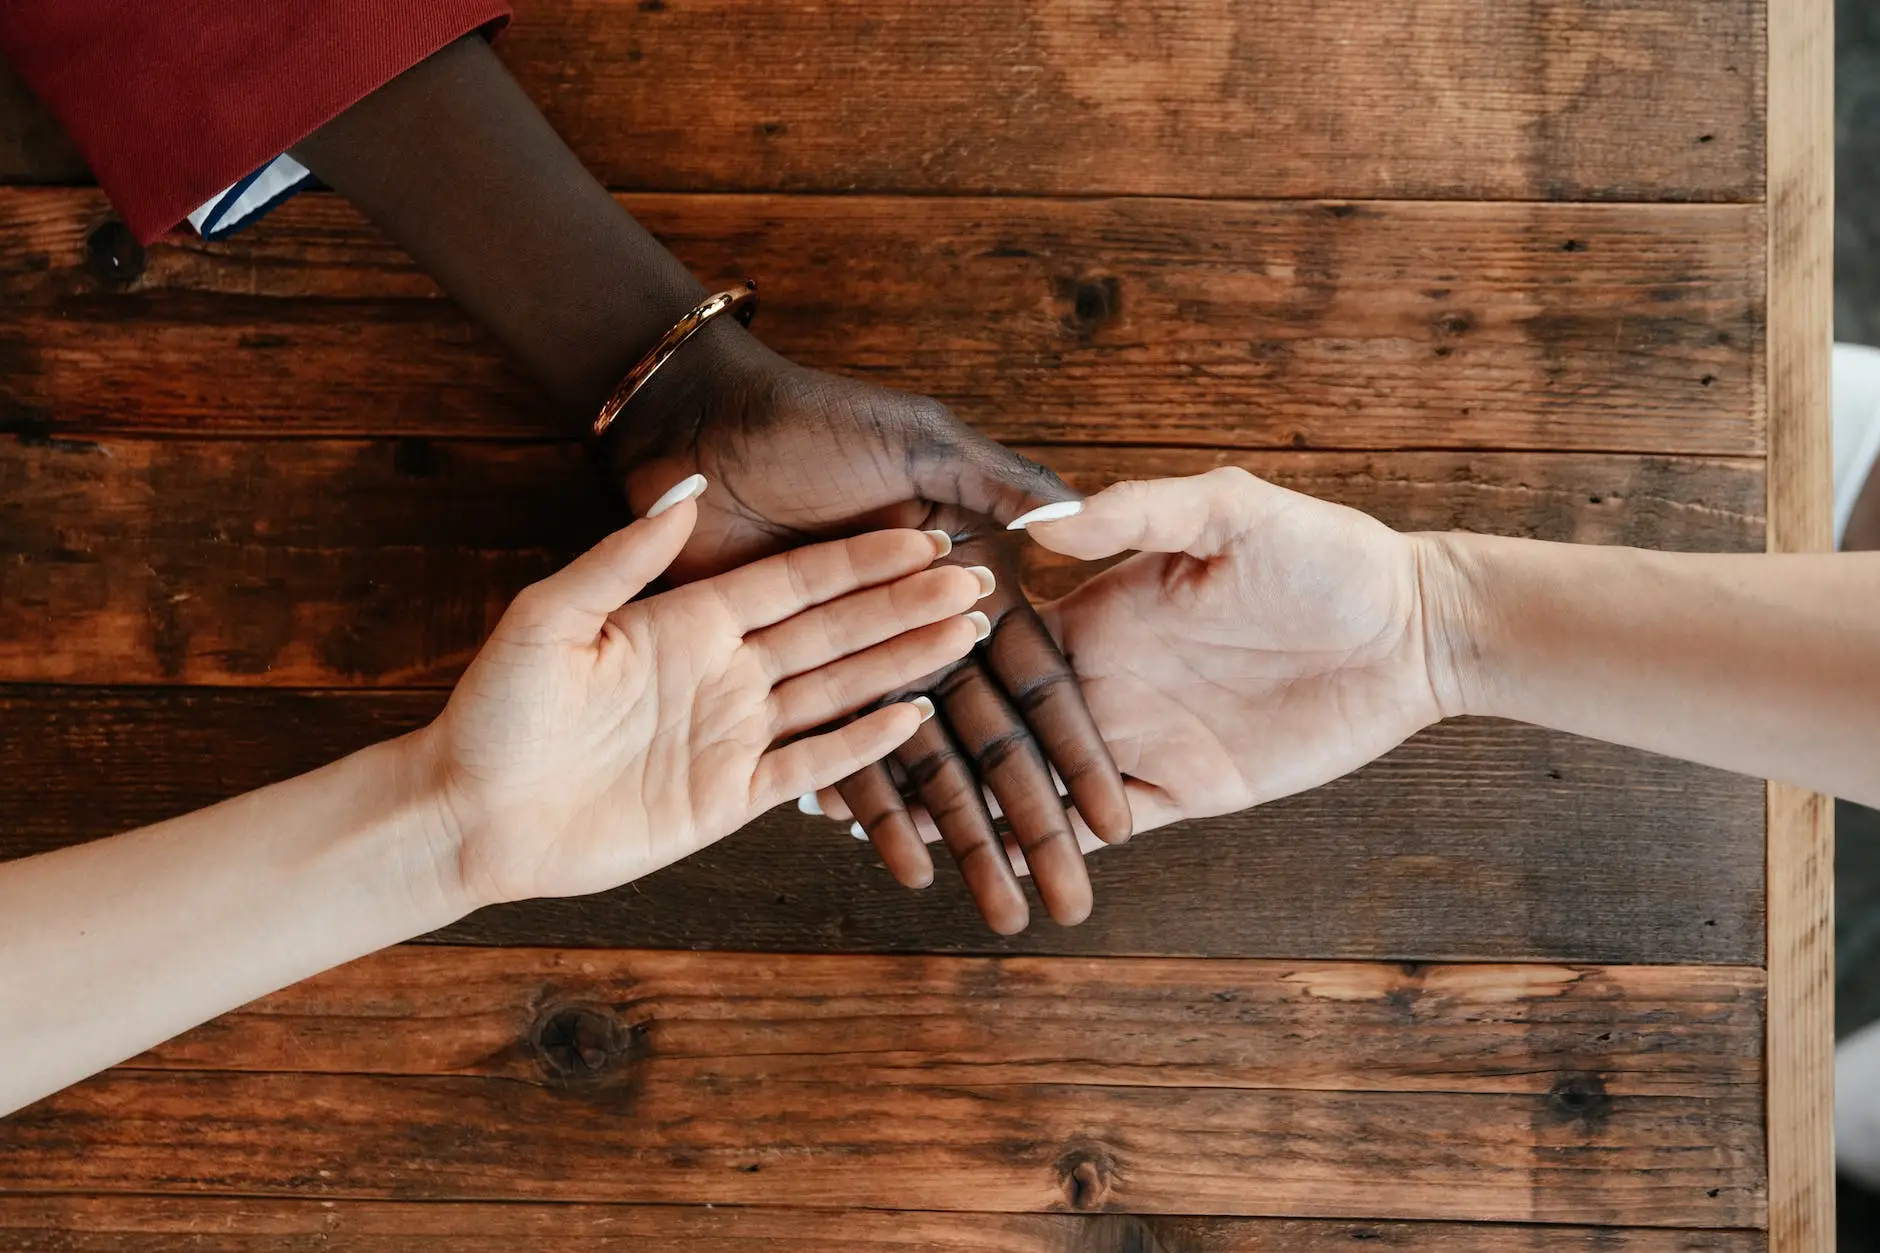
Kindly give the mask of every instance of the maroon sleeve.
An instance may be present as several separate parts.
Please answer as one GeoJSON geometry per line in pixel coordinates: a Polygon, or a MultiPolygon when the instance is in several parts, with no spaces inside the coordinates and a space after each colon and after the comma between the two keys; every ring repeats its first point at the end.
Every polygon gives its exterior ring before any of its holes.
{"type": "Polygon", "coordinates": [[[336,0],[0,0],[0,51],[61,121],[133,232],[144,243],[158,237],[208,199],[281,153],[380,85],[465,33],[502,22],[510,11],[505,0],[409,0],[405,3],[336,0]]]}

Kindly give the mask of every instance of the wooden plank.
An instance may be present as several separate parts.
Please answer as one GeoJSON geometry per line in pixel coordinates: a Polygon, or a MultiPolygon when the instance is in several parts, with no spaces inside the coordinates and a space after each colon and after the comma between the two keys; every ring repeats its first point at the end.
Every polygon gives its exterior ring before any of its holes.
{"type": "Polygon", "coordinates": [[[1513,8],[1490,0],[1446,0],[1413,8],[1340,0],[1302,6],[1278,0],[1159,0],[1125,7],[1094,0],[979,0],[938,8],[878,0],[834,6],[752,5],[733,0],[544,0],[521,8],[499,52],[578,153],[610,185],[652,189],[1123,193],[1207,196],[1507,199],[1756,199],[1761,185],[1761,5],[1747,0],[1665,0],[1644,6],[1579,0],[1513,8]],[[715,84],[711,108],[698,108],[696,85],[715,84]],[[725,65],[762,67],[750,75],[723,74],[725,65]]]}
{"type": "MultiPolygon", "coordinates": [[[[517,445],[469,441],[186,440],[29,438],[0,442],[0,681],[159,682],[320,686],[449,683],[468,660],[514,592],[553,569],[620,519],[611,493],[574,444],[517,445]]],[[[1667,548],[1754,549],[1761,547],[1762,472],[1755,462],[1571,455],[1222,453],[1188,449],[1031,448],[1088,490],[1125,475],[1189,475],[1229,461],[1309,492],[1363,507],[1408,530],[1458,528],[1667,548]]],[[[1084,569],[1025,545],[1028,585],[1040,596],[1060,595],[1084,576],[1084,569]]]]}
{"type": "MultiPolygon", "coordinates": [[[[497,50],[580,156],[609,185],[654,190],[909,191],[1272,197],[1755,200],[1762,189],[1762,6],[1750,0],[1676,0],[1624,7],[1574,0],[1512,11],[1490,0],[1446,0],[1414,10],[1339,0],[1312,5],[1166,0],[1121,8],[1094,0],[982,0],[938,9],[879,0],[833,6],[753,5],[733,0],[541,0],[522,6],[497,50]],[[714,83],[711,108],[698,108],[698,83],[714,83]]],[[[10,182],[71,182],[85,167],[36,106],[15,89],[0,116],[0,179],[10,182]]]]}
{"type": "Polygon", "coordinates": [[[126,1068],[385,1075],[480,1075],[536,1083],[574,1064],[554,1025],[579,1023],[604,1050],[615,1040],[623,1066],[656,1057],[666,1078],[816,1082],[829,1071],[877,1086],[1073,1083],[1097,1086],[1550,1094],[1567,1078],[1596,1074],[1606,1096],[1714,1098],[1753,1094],[1761,1087],[1762,970],[1752,967],[1465,964],[1430,965],[1194,959],[874,956],[400,946],[278,992],[154,1049],[126,1068]]]}
{"type": "Polygon", "coordinates": [[[448,683],[469,659],[514,593],[608,530],[612,507],[579,446],[377,441],[68,441],[15,440],[0,449],[0,672],[16,679],[93,682],[448,683]]]}
{"type": "Polygon", "coordinates": [[[91,182],[87,165],[73,143],[9,65],[0,60],[0,181],[9,184],[58,184],[91,182]]]}
{"type": "MultiPolygon", "coordinates": [[[[1533,728],[1464,720],[1430,730],[1353,777],[1243,814],[1169,829],[1091,858],[1098,907],[1089,923],[1065,930],[1042,921],[1016,938],[987,931],[946,858],[930,890],[903,890],[841,826],[781,808],[714,848],[620,891],[579,900],[530,902],[482,912],[434,938],[454,943],[605,945],[786,951],[918,951],[1509,960],[1747,962],[1763,960],[1762,786],[1755,781],[1533,728]]],[[[20,856],[146,824],[298,772],[426,722],[442,704],[442,692],[309,693],[247,689],[94,689],[0,688],[0,772],[23,785],[0,790],[0,856],[20,856]]]]}
{"type": "MultiPolygon", "coordinates": [[[[1832,338],[1833,130],[1834,9],[1828,0],[1792,0],[1773,6],[1769,26],[1768,246],[1769,466],[1769,545],[1775,551],[1831,550],[1830,347],[1832,338]]],[[[1768,963],[1773,1012],[1769,1023],[1768,1144],[1772,1247],[1786,1253],[1826,1253],[1836,1242],[1833,1148],[1833,807],[1827,799],[1773,783],[1768,795],[1768,963]]]]}
{"type": "Polygon", "coordinates": [[[1346,1253],[1360,1241],[1368,1249],[1442,1253],[1763,1253],[1767,1246],[1761,1231],[1681,1231],[1665,1229],[1064,1214],[1015,1215],[921,1211],[818,1210],[719,1206],[351,1202],[175,1197],[49,1195],[0,1197],[0,1232],[14,1253],[155,1253],[185,1247],[195,1253],[261,1253],[318,1248],[357,1253],[504,1253],[548,1243],[561,1253],[737,1253],[866,1253],[886,1249],[917,1249],[929,1253],[1346,1253]]]}
{"type": "MultiPolygon", "coordinates": [[[[764,289],[760,334],[799,361],[942,398],[990,435],[1011,442],[1142,443],[1256,447],[1590,449],[1726,455],[1762,454],[1762,209],[1758,206],[1215,203],[1129,199],[1058,201],[772,196],[636,196],[623,201],[704,277],[757,276],[764,289]]],[[[93,235],[109,211],[94,192],[0,191],[0,412],[73,430],[264,434],[566,435],[572,426],[519,380],[410,264],[334,197],[302,197],[260,227],[213,246],[185,240],[139,252],[125,239],[93,235]]]]}
{"type": "Polygon", "coordinates": [[[1394,967],[1330,963],[770,956],[399,948],[276,995],[0,1123],[0,1185],[11,1190],[195,1191],[332,1198],[672,1202],[1025,1212],[1055,1210],[1744,1227],[1762,1222],[1761,972],[1750,968],[1497,966],[1394,967]]]}

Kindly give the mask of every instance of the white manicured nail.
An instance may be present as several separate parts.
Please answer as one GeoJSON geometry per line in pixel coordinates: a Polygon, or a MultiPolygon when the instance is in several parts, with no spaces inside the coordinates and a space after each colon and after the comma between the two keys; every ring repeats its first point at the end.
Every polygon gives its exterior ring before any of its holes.
{"type": "Polygon", "coordinates": [[[866,830],[858,821],[850,824],[850,833],[856,840],[866,841],[868,837],[866,830]]]}
{"type": "Polygon", "coordinates": [[[1062,520],[1076,515],[1084,509],[1084,501],[1076,500],[1048,504],[1029,511],[1012,521],[1008,526],[1007,530],[1023,530],[1035,523],[1062,520]]]}
{"type": "Polygon", "coordinates": [[[989,568],[982,566],[967,567],[967,572],[973,575],[979,583],[979,598],[983,599],[994,591],[997,585],[995,575],[989,568]]]}
{"type": "Polygon", "coordinates": [[[950,534],[946,531],[937,529],[922,532],[935,544],[937,552],[936,557],[943,557],[949,554],[952,550],[953,545],[950,534]]]}
{"type": "Polygon", "coordinates": [[[932,718],[935,712],[934,703],[928,698],[924,696],[917,696],[909,702],[918,712],[922,723],[932,718]]]}
{"type": "Polygon", "coordinates": [[[992,629],[990,621],[987,615],[979,611],[972,611],[965,615],[966,619],[974,625],[976,642],[982,642],[990,636],[992,629]]]}
{"type": "Polygon", "coordinates": [[[705,476],[695,473],[672,487],[653,504],[645,515],[648,519],[655,518],[674,506],[683,501],[695,498],[705,491],[707,484],[705,476]]]}
{"type": "Polygon", "coordinates": [[[797,801],[797,807],[800,812],[806,815],[817,816],[824,816],[824,812],[814,791],[800,796],[797,801]]]}

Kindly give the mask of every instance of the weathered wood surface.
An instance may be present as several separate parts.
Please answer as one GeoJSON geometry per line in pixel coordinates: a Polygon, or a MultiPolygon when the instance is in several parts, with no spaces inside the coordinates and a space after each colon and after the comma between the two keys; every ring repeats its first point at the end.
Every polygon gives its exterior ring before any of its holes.
{"type": "Polygon", "coordinates": [[[729,0],[546,0],[524,6],[498,50],[579,155],[611,185],[667,190],[862,190],[1213,196],[1512,199],[1757,199],[1762,186],[1762,5],[1754,0],[1675,0],[1616,6],[1581,0],[1511,8],[1494,0],[1443,0],[1406,7],[1337,0],[1302,6],[1282,0],[1158,0],[1126,6],[1103,0],[973,0],[940,8],[881,0],[832,6],[751,5],[729,0]],[[708,110],[695,104],[700,81],[720,89],[708,110]],[[724,75],[724,65],[762,67],[750,75],[724,75]]]}
{"type": "MultiPolygon", "coordinates": [[[[1090,858],[1098,905],[1089,923],[1065,930],[1041,921],[1020,937],[999,938],[984,927],[946,858],[927,892],[903,890],[840,825],[781,809],[713,848],[615,893],[576,900],[530,902],[482,912],[435,937],[454,943],[609,945],[712,949],[1177,954],[1398,959],[1759,962],[1763,951],[1760,783],[1535,728],[1464,720],[1426,732],[1357,776],[1247,813],[1160,832],[1090,858]]],[[[0,771],[21,785],[0,790],[0,857],[42,851],[158,820],[315,766],[426,722],[442,706],[442,692],[374,693],[28,687],[0,689],[0,771]]]]}
{"type": "MultiPolygon", "coordinates": [[[[1834,137],[1834,7],[1826,0],[1797,0],[1776,6],[1770,18],[1768,145],[1770,197],[1768,264],[1769,541],[1776,551],[1832,551],[1831,379],[1834,137]]],[[[1782,1253],[1828,1253],[1836,1239],[1833,1127],[1834,1035],[1834,811],[1830,799],[1771,783],[1768,801],[1768,956],[1771,995],[1779,1011],[1767,1035],[1770,1235],[1782,1253]]]]}
{"type": "MultiPolygon", "coordinates": [[[[1138,443],[1257,447],[1579,449],[1746,455],[1763,452],[1760,206],[1218,203],[1127,199],[1058,201],[768,196],[638,196],[625,203],[703,277],[758,277],[766,305],[756,330],[793,359],[945,399],[987,433],[1009,442],[1138,443]]],[[[334,197],[302,196],[259,228],[223,243],[176,242],[143,251],[106,228],[108,208],[94,191],[0,191],[0,416],[68,429],[261,434],[567,435],[576,424],[544,403],[398,253],[334,197]]]]}
{"type": "Polygon", "coordinates": [[[514,594],[599,537],[616,521],[612,501],[580,446],[402,441],[71,441],[26,439],[0,443],[0,672],[12,679],[86,682],[447,683],[467,662],[514,594]]]}
{"type": "Polygon", "coordinates": [[[1751,967],[1474,964],[1439,965],[1119,958],[966,958],[399,946],[275,993],[133,1059],[125,1069],[488,1076],[528,1082],[618,1079],[650,1058],[671,1078],[818,1082],[830,1072],[879,1085],[997,1085],[1063,1081],[1100,1086],[1550,1094],[1572,1079],[1596,1073],[1607,1096],[1734,1097],[1759,1086],[1763,973],[1751,967]],[[604,1076],[575,1054],[599,1048],[604,1076]]]}
{"type": "Polygon", "coordinates": [[[1763,1232],[1513,1225],[1065,1214],[1003,1215],[925,1211],[784,1209],[767,1207],[474,1203],[323,1202],[267,1199],[49,1195],[0,1197],[0,1236],[14,1253],[207,1253],[509,1253],[540,1244],[565,1253],[865,1253],[885,1249],[910,1249],[930,1253],[1349,1253],[1354,1248],[1412,1253],[1765,1253],[1763,1232]]]}
{"type": "MultiPolygon", "coordinates": [[[[939,8],[881,0],[825,6],[754,5],[734,0],[531,0],[496,48],[587,165],[609,185],[651,190],[911,191],[1274,197],[1661,200],[1755,200],[1763,191],[1763,5],[1752,0],[1685,0],[1618,6],[1575,0],[1512,9],[1493,0],[1440,0],[1411,7],[1333,0],[1304,7],[1281,0],[1164,0],[1128,6],[1097,0],[978,0],[939,8]],[[712,83],[712,107],[699,108],[699,82],[712,83]]],[[[70,182],[85,178],[84,163],[15,81],[0,86],[0,182],[70,182]]]]}
{"type": "Polygon", "coordinates": [[[775,956],[402,948],[279,993],[0,1123],[0,1188],[204,1192],[393,1199],[538,1199],[1034,1211],[1056,1209],[1743,1227],[1761,1223],[1760,1060],[1762,973],[1744,968],[1181,962],[775,956]]]}
{"type": "MultiPolygon", "coordinates": [[[[86,440],[0,437],[0,681],[333,685],[448,684],[467,662],[513,594],[622,521],[610,488],[576,445],[414,440],[86,440]]],[[[1188,474],[1236,463],[1291,487],[1370,510],[1402,529],[1462,529],[1677,549],[1760,549],[1763,478],[1755,462],[1617,456],[1441,453],[1315,454],[1029,447],[1089,491],[1120,477],[1188,474]]],[[[1040,597],[1062,595],[1088,571],[1026,544],[1027,584],[1040,597]]]]}

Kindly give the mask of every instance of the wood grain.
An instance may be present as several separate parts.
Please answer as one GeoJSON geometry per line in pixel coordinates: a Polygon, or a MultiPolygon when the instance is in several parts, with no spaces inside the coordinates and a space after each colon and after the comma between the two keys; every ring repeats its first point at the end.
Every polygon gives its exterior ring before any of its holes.
{"type": "Polygon", "coordinates": [[[18,680],[87,682],[446,683],[462,668],[516,591],[551,571],[608,529],[613,509],[578,446],[376,441],[72,441],[10,440],[0,450],[0,672],[18,680]]]}
{"type": "MultiPolygon", "coordinates": [[[[633,196],[623,201],[703,277],[757,276],[764,291],[758,333],[794,360],[941,397],[987,433],[1008,442],[1139,443],[1285,448],[1463,447],[1759,455],[1763,452],[1761,335],[1763,217],[1760,206],[1217,203],[1122,199],[1065,201],[765,196],[633,196]]],[[[401,255],[334,198],[306,196],[232,241],[157,244],[132,265],[105,265],[132,243],[96,232],[108,212],[94,192],[0,191],[0,413],[64,430],[264,434],[567,435],[576,423],[543,403],[401,255]]]]}
{"type": "Polygon", "coordinates": [[[190,1191],[339,1198],[537,1199],[1035,1211],[1187,1212],[1300,1217],[1433,1218],[1738,1227],[1761,1223],[1760,972],[1747,968],[1464,966],[773,956],[403,948],[390,951],[280,993],[0,1122],[0,1186],[10,1190],[190,1191]]]}
{"type": "Polygon", "coordinates": [[[1120,193],[1206,196],[1515,199],[1755,199],[1761,187],[1761,5],[1745,0],[1672,0],[1622,7],[1575,0],[1514,8],[1488,0],[1442,0],[1410,7],[1335,0],[1303,7],[1278,0],[1161,0],[1125,6],[1098,0],[974,0],[940,9],[879,0],[835,6],[747,5],[734,0],[543,0],[520,8],[498,51],[580,156],[611,185],[651,189],[1120,193]],[[708,78],[720,87],[710,109],[696,108],[694,87],[708,78]],[[723,65],[762,65],[762,74],[722,76],[723,65]]]}
{"type": "Polygon", "coordinates": [[[1763,1232],[1511,1225],[1063,1214],[1000,1214],[708,1206],[351,1202],[346,1204],[268,1199],[58,1195],[0,1197],[0,1232],[14,1253],[264,1253],[407,1253],[507,1253],[539,1243],[569,1253],[866,1253],[886,1249],[914,1249],[929,1253],[1348,1253],[1353,1248],[1439,1253],[1765,1253],[1763,1232]]]}
{"type": "Polygon", "coordinates": [[[590,1024],[609,1066],[655,1057],[667,1078],[815,1082],[832,1071],[876,1086],[1065,1083],[1126,1087],[1549,1094],[1566,1078],[1595,1074],[1609,1097],[1738,1097],[1760,1089],[1763,972],[1750,967],[1463,964],[1410,966],[1339,962],[855,956],[399,946],[275,993],[133,1059],[127,1069],[506,1077],[520,1082],[596,1077],[553,1028],[571,1015],[590,1024]]]}
{"type": "MultiPolygon", "coordinates": [[[[1042,921],[1008,940],[987,931],[945,858],[934,888],[906,892],[841,827],[782,808],[706,852],[617,892],[579,900],[530,902],[482,912],[434,937],[451,943],[597,945],[790,951],[918,951],[1646,962],[1760,963],[1763,951],[1760,783],[1535,728],[1461,720],[1429,731],[1353,777],[1248,813],[1174,828],[1091,858],[1098,908],[1089,923],[1064,930],[1042,921]]],[[[442,692],[294,692],[247,689],[98,689],[0,688],[0,770],[23,785],[0,790],[0,857],[28,854],[143,825],[285,777],[425,723],[442,706],[442,692]]]]}
{"type": "MultiPolygon", "coordinates": [[[[575,445],[447,441],[82,440],[31,437],[0,441],[0,681],[95,683],[164,682],[321,686],[447,684],[468,660],[513,594],[622,521],[608,489],[575,445]]],[[[1571,455],[1214,453],[1187,449],[1032,449],[1088,490],[1125,475],[1186,475],[1231,461],[1305,491],[1371,510],[1395,526],[1414,529],[1460,528],[1667,548],[1752,550],[1761,547],[1762,476],[1755,462],[1571,455]]],[[[1026,545],[1032,591],[1054,597],[1086,577],[1086,570],[1026,545]]]]}
{"type": "MultiPolygon", "coordinates": [[[[1335,0],[1304,7],[1278,1],[1164,0],[1123,7],[1097,0],[979,0],[939,9],[880,0],[831,6],[751,5],[732,0],[539,0],[522,6],[497,51],[589,167],[609,185],[652,190],[910,191],[1208,196],[1492,199],[1755,200],[1762,189],[1762,6],[1747,0],[1676,0],[1624,7],[1569,0],[1511,10],[1490,0],[1443,0],[1411,8],[1335,0]],[[697,83],[713,82],[712,108],[697,107],[697,83]],[[725,65],[762,66],[750,75],[724,75],[725,65]]],[[[82,179],[85,165],[39,108],[16,88],[0,136],[0,180],[26,184],[82,179]]]]}
{"type": "MultiPolygon", "coordinates": [[[[1769,25],[1769,310],[1769,545],[1778,552],[1831,550],[1830,345],[1832,341],[1833,111],[1834,10],[1828,0],[1790,0],[1772,6],[1769,25]]],[[[1833,1134],[1833,806],[1827,799],[1774,783],[1768,794],[1768,959],[1772,1007],[1768,1043],[1768,1134],[1771,1247],[1786,1253],[1827,1253],[1836,1240],[1833,1134]]]]}

